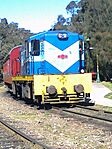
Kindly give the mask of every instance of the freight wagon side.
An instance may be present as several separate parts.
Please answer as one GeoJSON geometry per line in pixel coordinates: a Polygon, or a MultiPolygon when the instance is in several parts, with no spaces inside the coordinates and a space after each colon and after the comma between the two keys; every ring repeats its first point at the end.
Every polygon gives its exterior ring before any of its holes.
{"type": "Polygon", "coordinates": [[[12,89],[12,82],[13,84],[12,79],[13,76],[17,76],[20,75],[20,50],[22,46],[17,46],[12,49],[11,50],[5,58],[4,60],[3,69],[3,80],[5,85],[10,89],[12,89]]]}

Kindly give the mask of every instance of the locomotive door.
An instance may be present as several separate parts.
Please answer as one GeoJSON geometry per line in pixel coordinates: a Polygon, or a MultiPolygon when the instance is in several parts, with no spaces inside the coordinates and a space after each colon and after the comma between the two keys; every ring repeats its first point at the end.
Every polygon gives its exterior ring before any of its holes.
{"type": "Polygon", "coordinates": [[[17,58],[12,58],[11,63],[11,72],[12,70],[11,74],[12,72],[12,76],[16,76],[20,74],[20,60],[17,56],[17,58]]]}
{"type": "Polygon", "coordinates": [[[27,42],[28,44],[27,45],[27,49],[26,47],[27,51],[28,59],[29,62],[27,62],[27,68],[28,74],[32,75],[33,73],[34,75],[34,51],[33,50],[34,40],[30,41],[32,42],[27,42]]]}
{"type": "Polygon", "coordinates": [[[26,74],[29,75],[30,73],[30,64],[29,60],[30,62],[29,57],[29,43],[27,42],[25,42],[25,60],[26,58],[25,63],[26,74]]]}
{"type": "Polygon", "coordinates": [[[35,39],[31,41],[31,53],[30,51],[31,55],[30,57],[31,61],[31,66],[30,67],[32,71],[31,73],[36,74],[44,74],[45,72],[45,58],[44,49],[44,45],[43,41],[42,41],[35,39]]]}

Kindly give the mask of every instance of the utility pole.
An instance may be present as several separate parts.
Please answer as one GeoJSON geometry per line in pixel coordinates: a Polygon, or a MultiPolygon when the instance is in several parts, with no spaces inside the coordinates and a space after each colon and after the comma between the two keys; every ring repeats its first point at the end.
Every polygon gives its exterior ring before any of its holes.
{"type": "Polygon", "coordinates": [[[99,83],[100,81],[99,70],[99,66],[98,57],[98,53],[97,56],[97,77],[96,82],[99,83]]]}
{"type": "MultiPolygon", "coordinates": [[[[92,59],[91,52],[93,50],[93,46],[92,48],[90,41],[91,38],[89,36],[86,40],[87,45],[87,49],[89,56],[88,71],[90,74],[90,57],[92,59]]],[[[92,61],[93,61],[94,60],[92,60],[92,61]]]]}
{"type": "Polygon", "coordinates": [[[89,55],[89,59],[88,68],[88,72],[90,72],[90,55],[89,51],[90,53],[89,49],[90,43],[90,39],[89,36],[86,40],[87,46],[87,50],[89,55]]]}

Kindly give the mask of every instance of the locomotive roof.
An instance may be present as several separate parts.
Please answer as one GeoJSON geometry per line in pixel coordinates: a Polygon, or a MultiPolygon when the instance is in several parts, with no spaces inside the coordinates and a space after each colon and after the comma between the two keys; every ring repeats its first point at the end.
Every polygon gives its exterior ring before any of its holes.
{"type": "Polygon", "coordinates": [[[27,39],[29,41],[36,39],[34,38],[41,40],[39,39],[43,39],[46,37],[44,36],[51,35],[55,35],[59,33],[67,33],[68,35],[79,36],[80,39],[83,40],[84,40],[84,36],[77,33],[69,32],[71,31],[61,30],[57,30],[53,31],[46,31],[35,34],[37,35],[32,36],[27,39]]]}

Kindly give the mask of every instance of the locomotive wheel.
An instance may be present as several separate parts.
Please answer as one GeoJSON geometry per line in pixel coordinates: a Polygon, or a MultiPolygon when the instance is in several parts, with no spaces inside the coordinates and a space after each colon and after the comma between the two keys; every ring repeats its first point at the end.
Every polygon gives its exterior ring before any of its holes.
{"type": "Polygon", "coordinates": [[[44,104],[44,109],[47,110],[51,109],[52,106],[48,103],[46,104],[44,104]]]}
{"type": "Polygon", "coordinates": [[[20,85],[18,88],[18,93],[21,100],[22,98],[22,87],[20,85]]]}
{"type": "Polygon", "coordinates": [[[39,95],[37,96],[33,99],[34,105],[35,103],[37,105],[37,109],[42,109],[42,103],[41,105],[42,99],[41,95],[39,95]]]}

